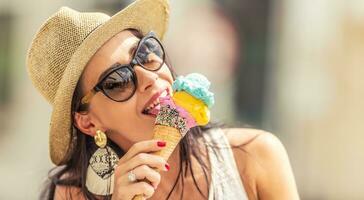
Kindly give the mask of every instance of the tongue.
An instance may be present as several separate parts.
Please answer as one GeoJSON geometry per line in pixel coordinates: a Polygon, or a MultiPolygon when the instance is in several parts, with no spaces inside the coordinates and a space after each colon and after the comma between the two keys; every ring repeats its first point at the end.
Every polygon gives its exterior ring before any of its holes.
{"type": "Polygon", "coordinates": [[[158,105],[154,107],[150,110],[149,109],[149,114],[156,115],[159,113],[160,109],[160,105],[158,103],[158,105]]]}

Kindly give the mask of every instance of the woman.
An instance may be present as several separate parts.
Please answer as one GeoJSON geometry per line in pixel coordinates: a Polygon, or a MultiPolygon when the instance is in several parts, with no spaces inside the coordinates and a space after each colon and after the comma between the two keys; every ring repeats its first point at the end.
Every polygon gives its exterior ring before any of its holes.
{"type": "Polygon", "coordinates": [[[58,166],[50,174],[51,183],[47,187],[42,198],[55,199],[131,199],[138,194],[151,199],[299,199],[289,161],[284,148],[278,139],[271,134],[260,130],[246,129],[229,129],[213,124],[192,128],[175,149],[168,161],[150,153],[163,149],[166,145],[166,141],[151,140],[153,132],[155,116],[149,112],[155,98],[171,93],[171,85],[175,77],[172,68],[165,59],[166,53],[158,38],[162,38],[167,28],[169,8],[167,0],[138,0],[110,18],[103,13],[81,13],[68,8],[62,8],[47,20],[37,33],[28,52],[27,63],[29,74],[35,86],[53,107],[50,128],[50,155],[53,163],[58,166]]]}

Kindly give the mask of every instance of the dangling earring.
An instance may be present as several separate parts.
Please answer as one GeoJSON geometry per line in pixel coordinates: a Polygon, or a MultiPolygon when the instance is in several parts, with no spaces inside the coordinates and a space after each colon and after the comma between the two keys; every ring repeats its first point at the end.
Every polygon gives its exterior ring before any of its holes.
{"type": "Polygon", "coordinates": [[[97,146],[99,147],[91,157],[89,161],[89,165],[87,171],[86,182],[86,186],[89,191],[94,194],[99,195],[109,195],[113,193],[114,183],[114,170],[119,159],[115,151],[110,148],[107,144],[107,138],[105,133],[100,130],[97,130],[94,139],[97,146]]]}

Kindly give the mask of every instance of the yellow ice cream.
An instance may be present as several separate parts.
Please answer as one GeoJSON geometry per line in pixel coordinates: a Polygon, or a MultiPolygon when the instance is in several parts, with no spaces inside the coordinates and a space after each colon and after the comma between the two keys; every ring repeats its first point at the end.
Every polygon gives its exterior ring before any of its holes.
{"type": "Polygon", "coordinates": [[[199,125],[205,125],[209,122],[210,118],[210,112],[206,104],[202,101],[194,97],[188,93],[184,91],[179,91],[174,93],[172,97],[176,105],[177,105],[183,108],[192,115],[192,116],[195,120],[198,126],[199,125]]]}

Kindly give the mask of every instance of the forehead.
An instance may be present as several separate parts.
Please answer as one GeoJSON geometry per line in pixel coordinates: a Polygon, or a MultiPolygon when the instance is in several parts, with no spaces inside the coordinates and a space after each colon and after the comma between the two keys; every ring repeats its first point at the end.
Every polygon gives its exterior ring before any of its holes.
{"type": "Polygon", "coordinates": [[[131,58],[131,50],[138,44],[139,38],[135,36],[132,32],[128,30],[124,30],[117,34],[105,43],[96,53],[90,60],[84,70],[82,78],[82,85],[84,90],[90,90],[98,81],[98,79],[102,73],[108,69],[117,62],[122,63],[120,64],[128,63],[131,58]]]}

